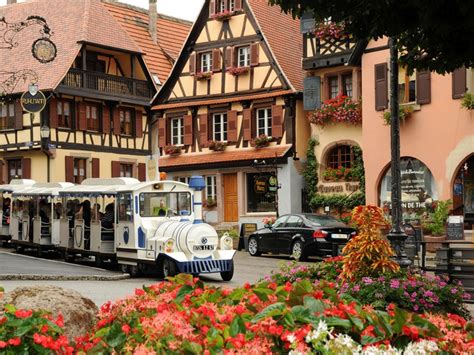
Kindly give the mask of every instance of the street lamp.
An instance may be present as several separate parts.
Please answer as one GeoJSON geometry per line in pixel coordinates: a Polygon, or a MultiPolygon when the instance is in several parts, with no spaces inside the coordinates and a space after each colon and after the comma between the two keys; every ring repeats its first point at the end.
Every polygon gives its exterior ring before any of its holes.
{"type": "Polygon", "coordinates": [[[42,125],[40,129],[40,134],[42,141],[45,141],[49,140],[50,134],[50,128],[47,126],[46,125],[42,125]]]}

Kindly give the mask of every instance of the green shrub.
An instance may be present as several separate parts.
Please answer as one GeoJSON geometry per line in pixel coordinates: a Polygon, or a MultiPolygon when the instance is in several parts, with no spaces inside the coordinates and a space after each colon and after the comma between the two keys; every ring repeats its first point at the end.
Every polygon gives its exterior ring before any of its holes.
{"type": "Polygon", "coordinates": [[[436,236],[440,236],[445,234],[445,227],[449,213],[449,209],[451,205],[451,200],[445,201],[438,201],[435,208],[434,213],[430,213],[430,221],[423,224],[424,230],[428,233],[436,236]]]}
{"type": "Polygon", "coordinates": [[[466,92],[463,96],[461,102],[461,107],[467,110],[473,110],[474,108],[474,96],[472,93],[468,92],[466,92]]]}

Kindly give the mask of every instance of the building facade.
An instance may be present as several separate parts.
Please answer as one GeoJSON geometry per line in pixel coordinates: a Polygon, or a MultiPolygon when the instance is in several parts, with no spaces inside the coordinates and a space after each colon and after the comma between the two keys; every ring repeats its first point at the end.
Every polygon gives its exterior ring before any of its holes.
{"type": "Polygon", "coordinates": [[[160,171],[166,172],[170,178],[186,181],[192,174],[204,175],[207,183],[205,194],[205,220],[210,223],[228,223],[255,222],[262,226],[262,217],[301,211],[302,169],[300,158],[304,157],[310,130],[303,111],[301,93],[303,77],[301,66],[302,44],[298,21],[280,12],[279,8],[268,6],[265,2],[256,0],[240,1],[206,1],[167,82],[154,102],[153,110],[156,117],[157,138],[161,156],[159,161],[160,171]]]}
{"type": "MultiPolygon", "coordinates": [[[[405,219],[415,218],[428,209],[432,208],[433,201],[450,199],[453,203],[451,214],[464,215],[467,228],[471,227],[474,220],[474,123],[471,111],[461,106],[462,98],[466,92],[471,93],[473,89],[473,70],[462,68],[451,74],[443,75],[426,72],[409,73],[401,66],[399,76],[399,89],[402,119],[400,130],[401,147],[402,203],[405,219]]],[[[364,93],[363,106],[363,143],[367,190],[367,202],[390,208],[390,128],[386,123],[388,107],[389,53],[386,39],[369,42],[362,59],[362,89],[364,93]]]]}
{"type": "MultiPolygon", "coordinates": [[[[53,181],[67,181],[77,183],[88,177],[133,177],[146,180],[146,156],[151,154],[150,140],[150,102],[157,90],[159,83],[165,81],[173,60],[165,59],[168,63],[161,68],[159,61],[168,55],[172,58],[173,53],[167,53],[154,41],[149,31],[148,13],[114,2],[105,4],[98,0],[59,1],[41,0],[36,2],[21,3],[0,7],[0,14],[11,24],[18,24],[32,14],[37,21],[14,34],[14,41],[19,44],[9,49],[0,50],[2,66],[2,81],[14,83],[6,88],[2,101],[0,120],[1,179],[4,183],[15,177],[30,178],[40,182],[53,181]],[[44,64],[32,57],[31,46],[36,37],[46,38],[41,26],[44,20],[52,31],[47,37],[56,45],[57,54],[53,61],[44,64]],[[20,97],[32,83],[47,96],[47,103],[41,113],[26,113],[18,101],[20,97]]],[[[175,42],[184,41],[189,23],[158,18],[158,27],[170,25],[162,22],[174,22],[186,30],[177,32],[175,42]]],[[[170,35],[164,35],[160,43],[171,40],[170,35]]]]}

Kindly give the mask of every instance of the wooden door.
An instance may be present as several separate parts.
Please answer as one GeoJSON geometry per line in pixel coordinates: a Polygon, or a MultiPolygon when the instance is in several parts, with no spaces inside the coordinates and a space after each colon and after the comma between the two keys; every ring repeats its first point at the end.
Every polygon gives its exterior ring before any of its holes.
{"type": "Polygon", "coordinates": [[[224,222],[238,222],[238,204],[237,181],[237,174],[223,174],[224,188],[224,222]]]}

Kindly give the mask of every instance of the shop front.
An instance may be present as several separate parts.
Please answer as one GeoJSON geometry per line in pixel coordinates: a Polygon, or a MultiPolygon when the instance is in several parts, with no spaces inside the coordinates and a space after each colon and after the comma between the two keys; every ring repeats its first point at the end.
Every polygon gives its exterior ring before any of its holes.
{"type": "Polygon", "coordinates": [[[465,228],[472,229],[474,222],[474,155],[470,155],[460,166],[455,176],[452,187],[453,214],[464,216],[465,228]]]}

